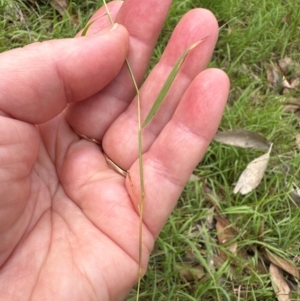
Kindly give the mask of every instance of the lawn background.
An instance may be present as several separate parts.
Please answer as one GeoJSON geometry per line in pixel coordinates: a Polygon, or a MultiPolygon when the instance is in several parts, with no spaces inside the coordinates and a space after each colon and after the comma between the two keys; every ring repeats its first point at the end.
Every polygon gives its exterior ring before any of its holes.
{"type": "MultiPolygon", "coordinates": [[[[218,266],[211,264],[211,255],[226,248],[217,244],[216,231],[203,226],[212,205],[207,195],[207,189],[218,199],[221,211],[227,219],[239,232],[236,238],[238,249],[260,244],[259,235],[263,236],[264,244],[275,252],[293,261],[299,267],[300,232],[299,227],[299,208],[294,205],[289,196],[293,183],[299,184],[299,146],[296,141],[299,130],[298,113],[287,109],[284,104],[300,99],[298,90],[284,94],[280,82],[273,87],[267,77],[267,70],[279,60],[289,56],[293,61],[286,74],[286,78],[290,82],[300,77],[300,12],[298,0],[250,0],[246,1],[236,0],[174,0],[167,20],[151,60],[151,67],[158,60],[173,29],[184,13],[195,7],[203,7],[211,10],[216,16],[220,25],[230,22],[220,32],[220,37],[211,62],[210,66],[221,68],[229,75],[231,82],[231,89],[227,107],[219,130],[238,129],[247,129],[261,134],[274,143],[274,149],[265,175],[260,186],[247,196],[233,195],[233,188],[243,170],[250,161],[264,153],[262,151],[240,149],[213,142],[204,158],[193,173],[198,177],[187,184],[175,210],[161,233],[151,257],[148,271],[143,280],[141,300],[242,300],[258,300],[262,301],[275,300],[276,296],[272,288],[269,275],[259,273],[256,268],[258,255],[254,253],[250,258],[234,258],[229,254],[227,260],[218,266]],[[194,272],[194,281],[185,279],[187,254],[192,254],[192,260],[200,263],[194,272]]],[[[94,11],[101,6],[102,1],[70,1],[69,14],[59,15],[48,2],[0,0],[0,52],[33,42],[56,38],[71,37],[84,26],[94,11]]],[[[300,294],[296,290],[291,295],[291,300],[300,300],[300,294]]],[[[134,288],[127,300],[134,300],[134,288]]]]}

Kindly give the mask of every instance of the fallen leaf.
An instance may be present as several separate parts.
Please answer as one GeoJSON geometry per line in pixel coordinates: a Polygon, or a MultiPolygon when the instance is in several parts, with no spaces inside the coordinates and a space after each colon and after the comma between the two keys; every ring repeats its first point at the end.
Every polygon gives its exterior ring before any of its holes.
{"type": "Polygon", "coordinates": [[[281,20],[282,23],[286,23],[289,18],[289,14],[288,14],[284,16],[281,20]]]}
{"type": "Polygon", "coordinates": [[[191,267],[187,265],[180,266],[182,265],[177,265],[177,269],[179,270],[180,276],[186,280],[188,282],[199,280],[205,276],[206,274],[203,267],[199,263],[198,265],[191,267]]]}
{"type": "Polygon", "coordinates": [[[66,10],[67,12],[67,9],[69,5],[69,1],[67,0],[51,0],[51,5],[52,5],[54,9],[58,11],[60,15],[63,15],[66,10]]]}
{"type": "Polygon", "coordinates": [[[291,296],[292,297],[293,296],[293,292],[295,292],[299,297],[300,290],[299,292],[299,287],[297,281],[294,279],[289,278],[291,277],[286,277],[285,280],[287,283],[291,291],[290,297],[291,296]]]}
{"type": "Polygon", "coordinates": [[[265,154],[255,159],[248,164],[246,168],[242,173],[238,180],[233,192],[235,194],[239,192],[243,195],[247,194],[257,187],[260,183],[264,175],[268,162],[270,155],[270,154],[272,147],[272,143],[269,149],[269,151],[265,154]]]}
{"type": "Polygon", "coordinates": [[[297,135],[296,136],[296,143],[299,149],[300,147],[300,134],[299,134],[297,135]]]}
{"type": "Polygon", "coordinates": [[[289,195],[290,197],[293,201],[293,205],[296,207],[300,207],[300,195],[294,191],[291,191],[289,195]]]}
{"type": "Polygon", "coordinates": [[[236,255],[237,247],[237,242],[235,242],[229,243],[232,241],[236,238],[236,232],[235,230],[227,220],[223,217],[219,215],[216,215],[215,218],[217,222],[216,224],[216,228],[218,240],[221,245],[226,244],[227,244],[227,250],[236,255]]]}
{"type": "MultiPolygon", "coordinates": [[[[285,75],[285,73],[279,64],[280,63],[273,63],[267,67],[267,79],[268,81],[273,87],[282,86],[283,88],[292,89],[292,87],[288,81],[285,75]]],[[[283,67],[284,67],[284,63],[282,62],[283,67]]]]}
{"type": "Polygon", "coordinates": [[[189,178],[188,182],[197,182],[201,180],[201,179],[198,175],[192,174],[191,175],[189,178]]]}
{"type": "Polygon", "coordinates": [[[188,250],[182,257],[181,255],[182,264],[178,264],[176,267],[180,274],[180,276],[189,282],[197,280],[199,280],[204,277],[206,273],[205,272],[203,267],[199,262],[199,261],[192,250],[188,250]]]}
{"type": "Polygon", "coordinates": [[[299,106],[297,105],[291,104],[287,104],[289,105],[285,105],[283,106],[284,112],[289,113],[293,113],[298,111],[299,110],[299,106]]]}
{"type": "Polygon", "coordinates": [[[300,276],[298,268],[292,262],[285,259],[273,253],[267,249],[265,249],[265,253],[268,260],[273,264],[279,267],[286,272],[293,276],[297,279],[300,280],[300,276]]]}
{"type": "MultiPolygon", "coordinates": [[[[289,195],[292,200],[292,204],[297,207],[300,207],[300,190],[298,186],[294,183],[293,184],[292,190],[289,195]]],[[[299,138],[300,140],[300,137],[299,138]]],[[[299,145],[298,146],[299,148],[299,145]]]]}
{"type": "Polygon", "coordinates": [[[227,250],[231,252],[232,254],[237,255],[237,243],[236,242],[232,244],[227,247],[227,250]]]}
{"type": "Polygon", "coordinates": [[[300,78],[294,78],[291,82],[291,88],[295,90],[298,90],[300,86],[300,78]]]}
{"type": "Polygon", "coordinates": [[[221,266],[225,263],[226,259],[218,255],[214,254],[211,259],[211,263],[212,261],[211,265],[216,268],[218,269],[222,267],[221,266]]]}
{"type": "Polygon", "coordinates": [[[264,137],[261,135],[257,133],[250,131],[241,129],[237,129],[235,130],[230,130],[222,132],[217,133],[214,138],[215,141],[225,144],[244,148],[250,148],[266,150],[269,149],[271,143],[264,137]]]}
{"type": "Polygon", "coordinates": [[[281,77],[281,73],[279,67],[273,64],[267,68],[267,79],[270,85],[274,87],[276,87],[281,84],[282,80],[281,77]]]}
{"type": "Polygon", "coordinates": [[[289,67],[293,65],[293,60],[291,58],[287,57],[284,58],[278,61],[278,64],[282,71],[282,72],[286,73],[287,72],[289,67]]]}
{"type": "Polygon", "coordinates": [[[277,296],[278,301],[290,301],[289,295],[290,289],[284,278],[282,273],[278,267],[276,265],[272,264],[271,264],[269,268],[270,276],[272,284],[274,291],[277,296]]]}
{"type": "Polygon", "coordinates": [[[183,262],[184,263],[186,264],[187,263],[191,265],[199,264],[199,261],[194,253],[195,252],[191,249],[188,250],[180,257],[183,262]]]}
{"type": "Polygon", "coordinates": [[[293,89],[293,87],[288,81],[285,76],[282,75],[282,85],[284,88],[293,89]]]}
{"type": "Polygon", "coordinates": [[[241,291],[242,285],[238,285],[240,286],[238,288],[233,290],[235,294],[236,295],[238,300],[242,299],[241,298],[241,291]]]}
{"type": "Polygon", "coordinates": [[[296,98],[289,98],[288,101],[284,102],[285,104],[290,105],[295,105],[299,107],[300,105],[300,99],[296,98]]]}
{"type": "Polygon", "coordinates": [[[76,25],[80,24],[79,23],[79,20],[77,15],[71,13],[69,5],[69,0],[51,0],[51,5],[62,17],[66,11],[68,13],[70,18],[71,24],[76,25]]]}
{"type": "Polygon", "coordinates": [[[207,228],[207,229],[211,230],[215,227],[214,220],[214,207],[211,207],[211,208],[207,210],[207,216],[205,221],[205,225],[207,228]]]}

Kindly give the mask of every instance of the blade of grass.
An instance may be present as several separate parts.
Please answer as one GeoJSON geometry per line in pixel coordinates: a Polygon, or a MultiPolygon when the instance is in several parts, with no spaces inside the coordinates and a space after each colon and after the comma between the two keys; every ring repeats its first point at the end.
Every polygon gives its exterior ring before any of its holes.
{"type": "MultiPolygon", "coordinates": [[[[130,75],[136,91],[137,101],[138,127],[138,146],[139,168],[140,185],[141,189],[140,203],[138,203],[139,219],[139,257],[138,261],[139,261],[137,290],[136,297],[136,301],[139,301],[141,283],[142,275],[142,242],[143,234],[142,230],[143,222],[143,216],[145,195],[144,176],[143,166],[142,147],[142,131],[145,126],[149,123],[155,114],[158,110],[170,88],[181,66],[189,52],[203,41],[205,38],[189,46],[181,55],[174,66],[162,89],[159,94],[146,119],[142,126],[141,121],[141,102],[139,89],[136,82],[133,72],[128,59],[126,59],[126,65],[130,75]]],[[[114,24],[113,20],[111,16],[105,0],[102,1],[106,9],[106,12],[112,25],[114,24]]]]}
{"type": "Polygon", "coordinates": [[[87,24],[84,28],[82,32],[81,36],[85,36],[87,32],[90,27],[90,26],[98,19],[94,20],[87,24]]]}
{"type": "Polygon", "coordinates": [[[181,55],[176,62],[166,81],[163,86],[153,105],[148,114],[145,120],[142,125],[142,129],[146,127],[152,119],[160,107],[174,80],[179,71],[182,64],[190,51],[200,44],[205,38],[189,46],[181,55]]]}
{"type": "Polygon", "coordinates": [[[101,16],[92,21],[85,26],[82,32],[81,36],[85,36],[88,30],[93,23],[99,19],[107,15],[108,14],[105,14],[101,16]]]}
{"type": "MultiPolygon", "coordinates": [[[[141,108],[140,93],[131,67],[127,58],[126,61],[126,65],[130,75],[132,81],[136,91],[137,98],[138,120],[138,146],[139,166],[141,194],[140,204],[138,204],[139,216],[139,241],[138,245],[139,245],[138,274],[138,282],[136,298],[137,301],[139,300],[141,282],[142,274],[142,235],[143,215],[144,205],[145,191],[144,182],[143,169],[142,146],[142,137],[141,114],[141,108]]],[[[102,1],[104,5],[109,19],[112,25],[114,24],[113,20],[110,13],[105,0],[102,1]]]]}

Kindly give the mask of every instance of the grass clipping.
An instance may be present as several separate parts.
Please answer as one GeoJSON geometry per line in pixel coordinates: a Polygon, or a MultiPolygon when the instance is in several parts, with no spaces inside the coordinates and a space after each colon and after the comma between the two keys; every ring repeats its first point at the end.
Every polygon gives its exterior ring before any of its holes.
{"type": "MultiPolygon", "coordinates": [[[[137,89],[138,107],[138,145],[140,177],[141,194],[140,198],[140,202],[138,207],[140,216],[139,229],[139,268],[138,281],[137,296],[136,300],[139,300],[140,286],[142,275],[142,234],[143,214],[145,194],[144,179],[143,175],[144,173],[143,169],[142,146],[142,131],[151,121],[159,109],[178,73],[182,64],[190,51],[200,44],[204,40],[201,40],[189,46],[181,55],[175,64],[167,79],[162,88],[149,112],[142,125],[141,124],[141,103],[139,95],[139,91],[137,89]]],[[[132,71],[128,63],[128,68],[132,75],[132,71]]]]}
{"type": "MultiPolygon", "coordinates": [[[[155,101],[143,123],[141,123],[141,102],[139,89],[136,82],[131,66],[127,58],[126,61],[126,65],[130,75],[132,82],[135,88],[137,98],[138,126],[138,146],[139,168],[139,176],[140,180],[141,194],[139,198],[137,197],[138,202],[139,220],[139,247],[138,245],[139,253],[138,283],[137,287],[136,300],[139,300],[141,280],[143,275],[142,264],[142,241],[143,235],[142,231],[143,221],[143,216],[145,195],[144,176],[143,162],[142,149],[142,131],[151,121],[160,107],[163,102],[183,63],[189,52],[201,43],[205,38],[189,46],[180,56],[176,62],[163,86],[155,101]]],[[[105,0],[102,1],[106,9],[106,13],[112,25],[114,24],[113,20],[110,13],[105,0]]],[[[86,35],[87,32],[90,27],[96,20],[94,20],[86,25],[82,32],[82,36],[86,35]]],[[[131,180],[129,172],[127,174],[133,190],[134,186],[131,180]]]]}

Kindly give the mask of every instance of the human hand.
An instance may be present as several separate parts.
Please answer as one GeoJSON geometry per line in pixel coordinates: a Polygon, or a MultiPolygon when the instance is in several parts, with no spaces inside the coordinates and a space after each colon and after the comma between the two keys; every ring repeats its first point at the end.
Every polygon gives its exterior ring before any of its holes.
{"type": "MultiPolygon", "coordinates": [[[[73,130],[101,141],[105,153],[117,164],[125,170],[129,170],[135,190],[139,191],[139,174],[137,158],[137,118],[135,92],[124,61],[127,56],[137,81],[141,83],[156,40],[165,19],[171,0],[128,0],[123,4],[119,2],[110,2],[109,7],[119,26],[113,30],[95,34],[99,30],[110,26],[106,17],[97,18],[104,15],[104,9],[100,9],[91,19],[98,19],[90,28],[86,37],[45,42],[0,54],[0,293],[0,300],[56,300],[123,300],[137,280],[138,272],[138,228],[139,218],[130,181],[117,173],[107,163],[97,144],[81,139],[73,130]]],[[[218,126],[226,101],[229,88],[228,78],[222,71],[215,69],[205,69],[213,50],[218,34],[217,23],[212,14],[206,10],[196,9],[186,14],[176,28],[163,56],[141,88],[142,118],[146,116],[177,58],[188,46],[204,37],[209,36],[206,40],[190,53],[176,79],[162,107],[143,132],[143,150],[146,196],[145,200],[143,234],[143,267],[145,271],[155,239],[172,210],[189,176],[205,152],[218,126]]]]}

